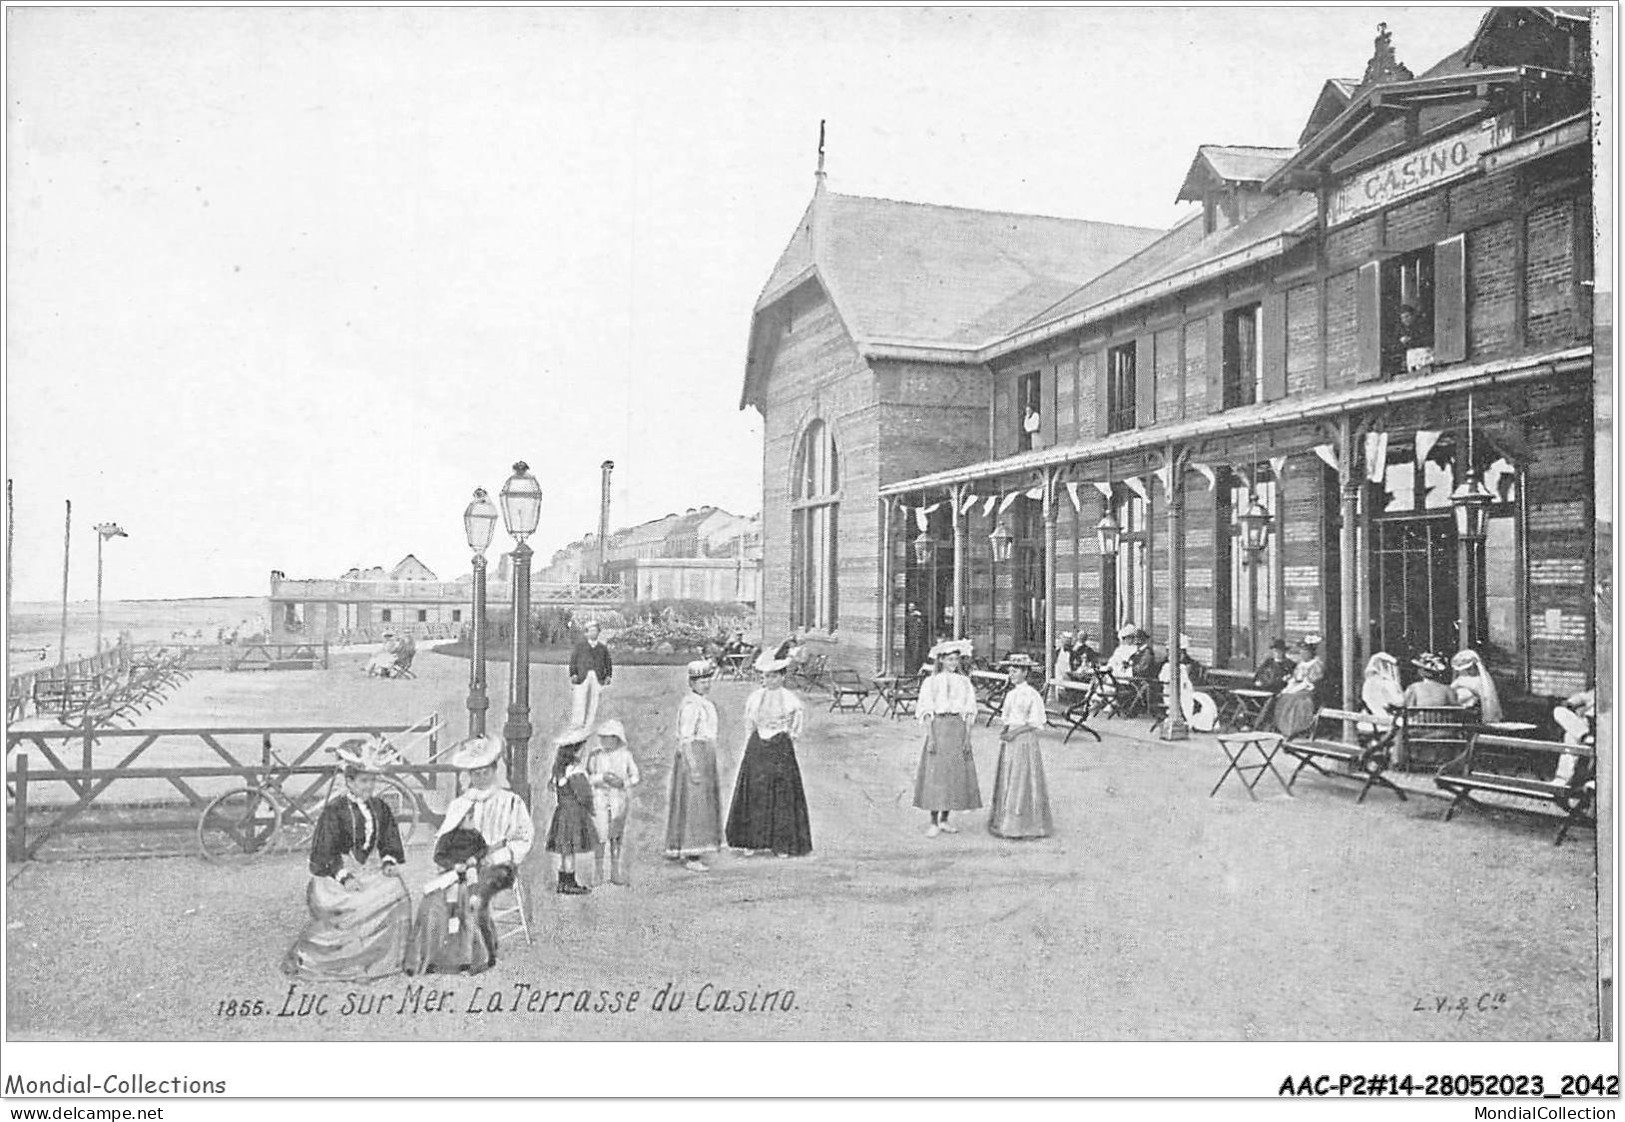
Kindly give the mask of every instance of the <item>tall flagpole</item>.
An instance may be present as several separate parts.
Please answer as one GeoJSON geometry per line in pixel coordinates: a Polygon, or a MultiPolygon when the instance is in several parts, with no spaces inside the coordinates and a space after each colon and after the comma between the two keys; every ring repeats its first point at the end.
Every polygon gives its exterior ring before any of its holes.
{"type": "Polygon", "coordinates": [[[68,604],[69,580],[69,548],[71,532],[71,500],[66,500],[66,508],[64,538],[64,549],[61,626],[59,652],[59,665],[66,666],[67,658],[68,604]]]}

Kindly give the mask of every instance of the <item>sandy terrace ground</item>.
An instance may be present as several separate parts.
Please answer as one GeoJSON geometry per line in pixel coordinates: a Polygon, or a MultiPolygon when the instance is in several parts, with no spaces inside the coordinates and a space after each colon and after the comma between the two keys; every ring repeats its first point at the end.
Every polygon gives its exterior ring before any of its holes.
{"type": "MultiPolygon", "coordinates": [[[[680,670],[651,666],[619,672],[603,709],[626,722],[643,772],[629,836],[635,885],[559,897],[540,847],[528,866],[535,945],[507,942],[499,966],[482,976],[427,980],[440,1006],[403,1013],[417,983],[403,977],[365,987],[289,987],[277,965],[304,920],[304,859],[295,853],[228,870],[187,857],[77,860],[63,848],[7,873],[9,1031],[19,1038],[196,1039],[424,1038],[575,1039],[1582,1040],[1597,1037],[1596,841],[1588,830],[1554,849],[1551,819],[1496,812],[1441,822],[1445,803],[1421,793],[1402,803],[1380,790],[1357,807],[1352,786],[1309,777],[1287,798],[1267,775],[1255,803],[1237,785],[1208,796],[1224,760],[1210,737],[1172,745],[1145,741],[1143,722],[1105,722],[1106,742],[1044,738],[1056,836],[1020,844],[989,837],[977,812],[956,817],[964,832],[928,840],[910,797],[921,737],[914,723],[827,712],[817,696],[801,755],[817,852],[804,861],[723,856],[702,876],[659,859],[680,670]],[[558,997],[527,1007],[527,990],[639,992],[634,1012],[557,1011],[558,997]],[[654,1011],[655,998],[668,982],[683,1008],[654,1011]],[[258,1015],[223,1015],[230,1000],[262,1005],[258,1015]],[[776,1011],[749,1010],[773,991],[776,1011]]],[[[354,656],[325,673],[199,674],[148,725],[410,721],[437,709],[461,728],[467,663],[425,653],[417,682],[365,679],[354,656]]],[[[568,704],[562,667],[534,667],[537,744],[559,727],[568,704]]],[[[722,682],[715,691],[729,788],[740,749],[739,715],[748,686],[722,682]]],[[[979,726],[974,740],[983,793],[991,792],[996,735],[979,726]]],[[[420,882],[429,866],[427,842],[411,846],[409,881],[420,882]]],[[[492,728],[500,728],[504,689],[494,688],[492,728]]]]}

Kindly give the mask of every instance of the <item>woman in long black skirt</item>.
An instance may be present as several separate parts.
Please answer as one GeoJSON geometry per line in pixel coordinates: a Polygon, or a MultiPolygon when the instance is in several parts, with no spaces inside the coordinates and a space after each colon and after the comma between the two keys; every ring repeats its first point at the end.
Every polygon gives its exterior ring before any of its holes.
{"type": "Polygon", "coordinates": [[[763,685],[751,694],[745,705],[745,724],[748,736],[725,829],[728,846],[753,854],[770,851],[782,857],[804,856],[812,851],[810,820],[795,748],[805,724],[805,709],[800,698],[783,686],[788,661],[765,655],[757,664],[763,675],[763,685]]]}

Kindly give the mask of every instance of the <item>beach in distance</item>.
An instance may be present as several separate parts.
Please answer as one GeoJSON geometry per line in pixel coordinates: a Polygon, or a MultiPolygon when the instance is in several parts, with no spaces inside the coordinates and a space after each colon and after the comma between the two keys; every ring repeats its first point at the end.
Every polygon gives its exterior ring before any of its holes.
{"type": "MultiPolygon", "coordinates": [[[[120,632],[129,631],[134,642],[180,642],[183,631],[186,643],[215,642],[220,628],[241,628],[244,636],[265,627],[267,601],[264,596],[139,600],[104,600],[102,607],[102,633],[105,644],[115,643],[120,632]]],[[[62,626],[61,602],[16,601],[11,604],[8,621],[9,674],[22,672],[57,660],[62,626]]],[[[94,601],[69,601],[68,608],[67,652],[70,659],[92,654],[96,644],[96,605],[94,601]]]]}

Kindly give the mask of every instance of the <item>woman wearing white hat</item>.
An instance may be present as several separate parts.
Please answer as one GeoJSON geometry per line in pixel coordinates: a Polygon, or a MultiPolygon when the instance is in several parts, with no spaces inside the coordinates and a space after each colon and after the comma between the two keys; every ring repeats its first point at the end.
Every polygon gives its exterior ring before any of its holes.
{"type": "Polygon", "coordinates": [[[1317,652],[1323,638],[1317,634],[1303,636],[1298,645],[1300,656],[1289,679],[1273,703],[1273,720],[1277,730],[1287,737],[1295,736],[1307,730],[1314,724],[1316,713],[1316,694],[1326,667],[1317,652]]]}
{"type": "Polygon", "coordinates": [[[378,776],[383,770],[385,755],[379,743],[354,738],[338,748],[346,790],[324,806],[312,837],[306,898],[311,920],[283,959],[284,973],[308,981],[368,981],[401,972],[412,918],[410,900],[397,872],[405,853],[390,806],[375,794],[378,776]]]}
{"type": "Polygon", "coordinates": [[[935,661],[935,670],[921,685],[916,706],[916,719],[928,728],[917,771],[913,806],[930,811],[931,821],[925,832],[927,837],[959,832],[947,819],[951,811],[979,809],[982,805],[969,732],[977,713],[977,700],[970,679],[959,671],[961,659],[971,654],[970,640],[939,642],[929,653],[935,661]]]}
{"type": "Polygon", "coordinates": [[[716,745],[718,734],[718,717],[715,705],[707,696],[712,685],[714,666],[704,659],[688,663],[687,672],[690,692],[684,697],[677,718],[677,747],[669,782],[665,853],[668,859],[683,860],[687,868],[698,873],[709,870],[702,860],[703,855],[716,852],[722,844],[722,830],[716,745]]]}
{"type": "Polygon", "coordinates": [[[593,790],[594,826],[598,841],[595,853],[595,883],[603,881],[604,851],[607,845],[611,858],[611,883],[625,886],[631,883],[622,858],[625,829],[631,805],[631,789],[641,781],[635,758],[629,748],[624,727],[619,720],[610,719],[601,723],[597,730],[598,745],[587,757],[586,771],[593,790]]]}
{"type": "Polygon", "coordinates": [[[1504,720],[1504,712],[1494,681],[1477,652],[1469,648],[1460,651],[1451,658],[1451,665],[1454,675],[1450,685],[1458,704],[1476,710],[1478,720],[1486,724],[1504,720]]]}
{"type": "Polygon", "coordinates": [[[812,851],[810,818],[794,745],[805,725],[805,709],[799,698],[783,686],[788,660],[765,655],[756,663],[764,682],[748,698],[743,717],[748,737],[725,827],[728,846],[753,853],[771,851],[783,857],[802,856],[812,851]]]}
{"type": "Polygon", "coordinates": [[[1108,668],[1115,678],[1126,681],[1133,677],[1132,661],[1140,646],[1135,637],[1140,634],[1140,630],[1134,623],[1126,623],[1117,631],[1118,644],[1109,657],[1107,662],[1108,668]]]}
{"type": "Polygon", "coordinates": [[[459,963],[476,971],[495,964],[498,939],[489,909],[490,899],[515,885],[519,867],[533,846],[534,830],[530,809],[516,793],[500,785],[499,764],[505,744],[500,736],[492,735],[465,739],[451,754],[450,763],[466,776],[467,789],[452,801],[437,832],[435,862],[449,874],[459,868],[467,892],[456,897],[451,907],[441,907],[434,895],[456,885],[457,876],[441,876],[424,885],[424,899],[413,934],[413,956],[424,969],[447,969],[448,956],[485,952],[487,961],[459,963]],[[481,938],[473,943],[461,935],[470,926],[477,928],[481,938]]]}
{"type": "Polygon", "coordinates": [[[1036,733],[1047,726],[1043,699],[1027,681],[1028,674],[1036,665],[1029,656],[1012,654],[1008,662],[1011,687],[1003,698],[1001,744],[988,824],[989,832],[998,837],[1021,839],[1048,836],[1052,831],[1052,822],[1042,758],[1036,733]]]}

